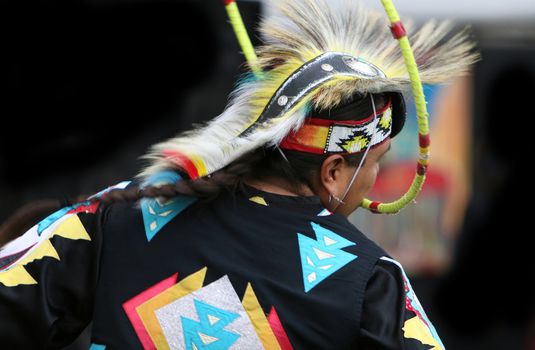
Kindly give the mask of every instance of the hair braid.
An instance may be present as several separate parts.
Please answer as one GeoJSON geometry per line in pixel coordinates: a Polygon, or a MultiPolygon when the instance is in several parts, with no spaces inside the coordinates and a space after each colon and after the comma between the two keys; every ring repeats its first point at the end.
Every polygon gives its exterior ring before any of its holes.
{"type": "Polygon", "coordinates": [[[155,198],[157,197],[170,198],[180,195],[191,196],[206,200],[210,200],[215,198],[224,190],[235,191],[240,185],[241,181],[246,175],[251,174],[255,166],[264,156],[264,150],[258,150],[247,154],[226,167],[208,176],[194,180],[185,179],[174,184],[166,184],[158,186],[134,186],[124,189],[115,189],[93,200],[99,200],[105,203],[110,203],[130,201],[134,202],[144,198],[155,198]]]}

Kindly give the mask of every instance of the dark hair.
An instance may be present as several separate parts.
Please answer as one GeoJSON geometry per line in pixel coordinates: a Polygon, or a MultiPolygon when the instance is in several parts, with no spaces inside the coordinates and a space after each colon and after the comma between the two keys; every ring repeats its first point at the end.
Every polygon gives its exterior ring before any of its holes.
{"type": "MultiPolygon", "coordinates": [[[[144,197],[172,197],[180,194],[194,196],[202,199],[209,200],[216,198],[222,191],[235,191],[242,188],[244,178],[266,179],[273,178],[285,178],[296,190],[303,185],[310,185],[311,180],[329,154],[316,154],[263,147],[246,154],[221,170],[217,171],[210,176],[194,180],[182,180],[173,185],[166,185],[158,187],[148,186],[142,189],[134,188],[123,190],[113,190],[100,199],[105,202],[130,201],[136,201],[144,197]]],[[[309,116],[342,121],[360,119],[364,119],[373,113],[373,109],[369,95],[354,95],[342,102],[341,106],[328,110],[313,110],[309,112],[309,116]]],[[[389,99],[387,94],[374,94],[373,97],[376,110],[383,108],[389,99]]],[[[362,157],[362,152],[343,156],[350,166],[357,166],[362,157]]],[[[183,173],[182,177],[187,179],[187,175],[183,173]]]]}
{"type": "MultiPolygon", "coordinates": [[[[303,185],[310,185],[311,180],[329,154],[314,154],[287,150],[283,151],[276,148],[259,148],[241,157],[222,169],[208,176],[190,181],[185,173],[180,173],[185,180],[173,184],[156,187],[150,186],[144,187],[134,186],[121,190],[112,190],[98,199],[105,203],[110,203],[124,201],[136,201],[142,198],[164,197],[170,198],[180,194],[197,197],[206,200],[211,200],[215,198],[223,191],[235,191],[243,187],[243,179],[250,177],[256,179],[285,178],[296,190],[303,185]]],[[[0,227],[0,247],[10,240],[19,236],[35,223],[61,207],[60,201],[49,200],[41,202],[35,202],[21,208],[0,227]]],[[[355,120],[357,116],[364,118],[374,112],[368,95],[356,95],[343,102],[341,107],[330,110],[312,110],[308,115],[336,120],[355,120]]],[[[361,161],[362,153],[343,156],[350,166],[356,166],[361,161]]],[[[387,102],[387,96],[382,94],[373,95],[376,110],[382,108],[387,102]]]]}

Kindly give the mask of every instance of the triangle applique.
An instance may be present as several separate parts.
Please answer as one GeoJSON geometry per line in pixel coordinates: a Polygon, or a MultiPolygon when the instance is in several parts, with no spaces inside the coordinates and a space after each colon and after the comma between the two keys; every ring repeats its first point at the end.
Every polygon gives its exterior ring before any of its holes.
{"type": "Polygon", "coordinates": [[[168,223],[181,212],[194,202],[195,198],[191,197],[179,196],[170,200],[154,199],[145,199],[141,200],[141,207],[147,240],[149,241],[168,223]]]}
{"type": "MultiPolygon", "coordinates": [[[[196,200],[194,197],[178,196],[169,200],[158,198],[145,198],[140,201],[141,208],[147,240],[149,241],[168,223],[196,200]]],[[[176,172],[170,171],[163,171],[150,177],[142,186],[160,186],[164,184],[172,184],[181,180],[181,178],[176,172]]]]}
{"type": "Polygon", "coordinates": [[[299,233],[298,234],[298,239],[303,276],[304,285],[304,289],[307,293],[313,288],[334,273],[358,257],[343,250],[342,249],[356,244],[315,223],[311,223],[313,229],[316,235],[316,240],[299,233]]]}
{"type": "Polygon", "coordinates": [[[241,316],[239,314],[219,308],[196,299],[193,299],[199,322],[186,317],[181,317],[184,337],[186,349],[190,350],[197,349],[228,349],[241,337],[238,333],[227,330],[225,327],[241,316]],[[211,323],[217,318],[218,322],[211,323]]]}

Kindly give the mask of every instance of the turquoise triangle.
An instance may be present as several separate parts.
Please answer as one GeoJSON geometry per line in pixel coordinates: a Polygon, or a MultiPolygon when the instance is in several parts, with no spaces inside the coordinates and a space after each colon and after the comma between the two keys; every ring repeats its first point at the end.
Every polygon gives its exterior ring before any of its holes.
{"type": "Polygon", "coordinates": [[[337,271],[358,257],[340,249],[354,245],[356,244],[315,223],[311,223],[316,235],[316,240],[299,233],[298,234],[298,239],[303,276],[304,289],[307,293],[316,286],[337,271]]]}
{"type": "MultiPolygon", "coordinates": [[[[196,198],[184,196],[178,196],[170,200],[166,200],[147,198],[142,199],[140,203],[147,240],[149,241],[168,223],[196,200],[196,198]]],[[[150,185],[155,186],[175,183],[181,180],[181,178],[176,172],[168,171],[164,171],[151,176],[147,181],[143,183],[142,187],[150,185]]]]}

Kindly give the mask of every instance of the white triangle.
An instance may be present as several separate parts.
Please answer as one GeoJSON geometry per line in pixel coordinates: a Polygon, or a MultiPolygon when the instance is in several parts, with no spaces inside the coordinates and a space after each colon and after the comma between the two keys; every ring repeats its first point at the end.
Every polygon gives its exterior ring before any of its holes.
{"type": "Polygon", "coordinates": [[[316,278],[316,274],[317,273],[313,272],[307,276],[307,278],[310,284],[311,283],[315,281],[317,277],[316,278]]]}
{"type": "Polygon", "coordinates": [[[194,350],[198,350],[197,346],[193,343],[190,345],[192,345],[192,349],[194,350]]]}
{"type": "Polygon", "coordinates": [[[208,315],[208,320],[211,326],[212,324],[212,326],[220,320],[220,318],[218,318],[212,315],[208,315]]]}
{"type": "Polygon", "coordinates": [[[306,256],[307,262],[310,266],[315,267],[314,263],[313,262],[310,258],[310,257],[307,256],[307,258],[306,256]]]}
{"type": "Polygon", "coordinates": [[[159,214],[159,216],[164,217],[168,216],[169,214],[173,213],[173,210],[170,210],[159,214]]]}
{"type": "Polygon", "coordinates": [[[197,332],[203,344],[204,345],[208,345],[218,340],[220,339],[210,336],[209,336],[203,333],[199,332],[197,332]]]}
{"type": "Polygon", "coordinates": [[[157,198],[156,197],[156,202],[158,203],[160,207],[163,207],[168,205],[172,203],[173,201],[173,199],[157,198]]]}
{"type": "Polygon", "coordinates": [[[333,239],[326,236],[322,237],[324,238],[325,245],[328,246],[338,243],[337,241],[333,240],[333,239]]]}
{"type": "Polygon", "coordinates": [[[323,270],[327,270],[331,268],[332,267],[334,266],[332,265],[326,265],[318,267],[323,270]]]}
{"type": "Polygon", "coordinates": [[[318,249],[314,247],[313,248],[313,249],[316,254],[318,258],[318,259],[322,260],[334,257],[334,255],[323,251],[318,249]]]}

